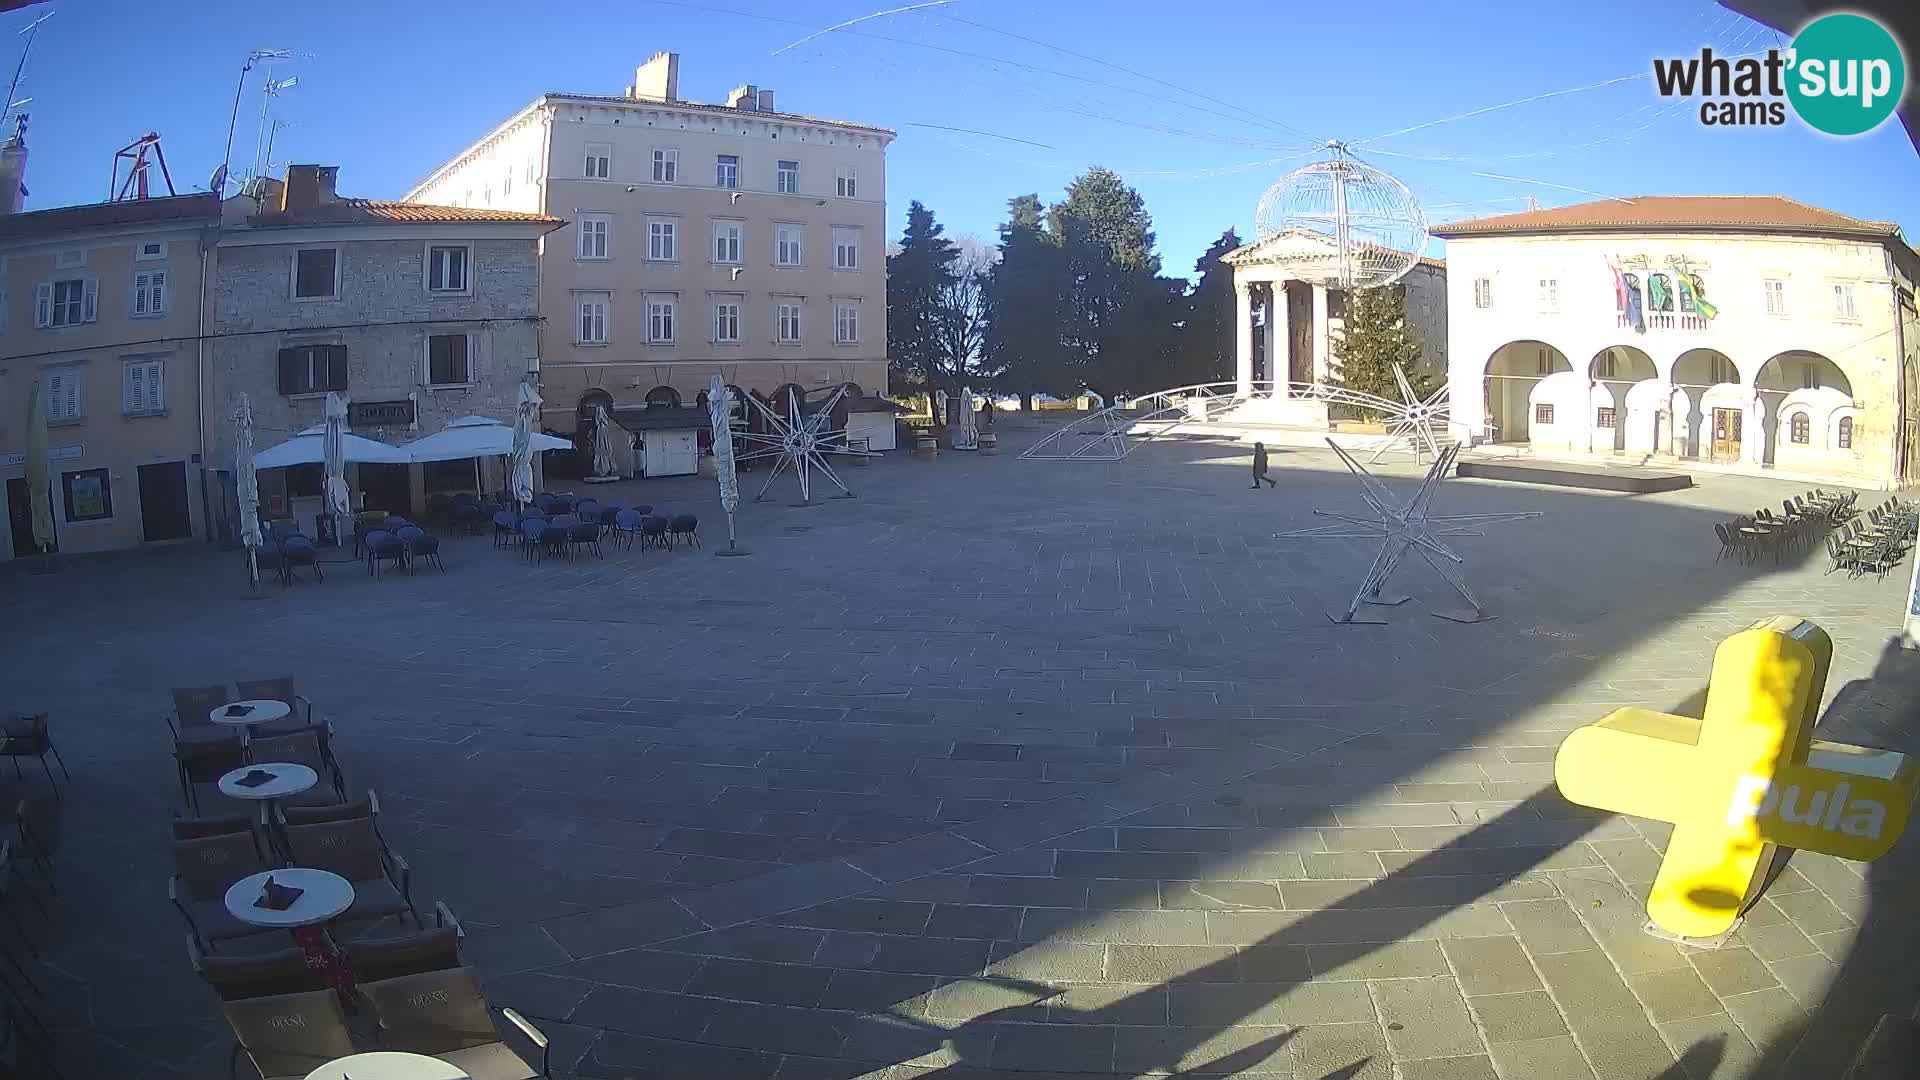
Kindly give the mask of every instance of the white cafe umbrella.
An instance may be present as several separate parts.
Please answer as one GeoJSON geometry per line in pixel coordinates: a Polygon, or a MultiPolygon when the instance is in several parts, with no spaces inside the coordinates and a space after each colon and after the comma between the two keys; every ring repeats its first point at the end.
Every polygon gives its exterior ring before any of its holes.
{"type": "MultiPolygon", "coordinates": [[[[325,460],[325,426],[314,426],[298,433],[292,438],[255,455],[252,463],[258,469],[283,467],[306,464],[322,464],[325,460]]],[[[344,432],[341,437],[342,459],[346,463],[407,464],[413,461],[406,450],[344,432]]]]}
{"type": "Polygon", "coordinates": [[[711,376],[708,391],[708,408],[713,440],[712,444],[721,505],[728,519],[728,548],[719,555],[741,555],[747,553],[736,547],[734,517],[739,498],[733,442],[732,413],[733,393],[718,374],[711,376]]]}
{"type": "Polygon", "coordinates": [[[55,543],[49,488],[49,466],[48,429],[46,419],[46,404],[42,385],[37,379],[29,390],[25,471],[28,488],[32,535],[36,552],[43,557],[42,569],[46,569],[45,556],[55,543]]]}
{"type": "Polygon", "coordinates": [[[510,442],[511,460],[510,483],[516,503],[523,507],[533,500],[532,458],[532,430],[542,401],[530,385],[523,383],[519,388],[515,419],[510,442]]]}
{"type": "MultiPolygon", "coordinates": [[[[514,452],[515,428],[497,420],[471,415],[453,419],[440,431],[406,444],[402,448],[415,463],[466,459],[470,458],[510,456],[514,452]]],[[[529,444],[532,452],[570,448],[572,444],[567,440],[529,431],[529,444]]]]}
{"type": "Polygon", "coordinates": [[[337,392],[328,392],[325,402],[323,431],[324,491],[326,509],[333,522],[335,541],[346,532],[346,520],[350,512],[350,500],[345,478],[345,454],[344,443],[347,414],[346,403],[337,392]]]}
{"type": "Polygon", "coordinates": [[[248,552],[250,586],[258,585],[257,549],[262,543],[258,514],[258,493],[253,440],[253,421],[249,395],[241,393],[235,415],[235,477],[239,518],[240,537],[248,552]]]}
{"type": "Polygon", "coordinates": [[[597,479],[619,476],[618,468],[614,459],[616,430],[622,430],[613,422],[605,404],[595,405],[595,427],[593,439],[593,474],[597,479]]]}

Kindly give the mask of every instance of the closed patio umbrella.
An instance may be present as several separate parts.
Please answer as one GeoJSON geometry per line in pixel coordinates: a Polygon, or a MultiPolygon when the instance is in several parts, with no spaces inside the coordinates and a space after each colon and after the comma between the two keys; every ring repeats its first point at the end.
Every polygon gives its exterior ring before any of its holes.
{"type": "Polygon", "coordinates": [[[262,542],[258,513],[258,493],[253,442],[253,424],[250,397],[242,392],[235,415],[235,477],[239,517],[240,537],[248,552],[250,587],[258,584],[257,549],[262,542]]]}
{"type": "Polygon", "coordinates": [[[708,392],[708,409],[713,438],[713,451],[721,505],[728,520],[728,549],[715,554],[726,555],[747,554],[736,547],[734,517],[739,499],[731,420],[733,399],[732,392],[717,374],[711,377],[708,392]]]}
{"type": "Polygon", "coordinates": [[[325,507],[333,523],[335,541],[345,534],[345,524],[350,511],[350,500],[344,473],[345,465],[344,437],[347,418],[346,402],[335,392],[329,392],[325,401],[323,442],[325,507]]]}
{"type": "Polygon", "coordinates": [[[595,478],[607,478],[619,475],[615,459],[615,432],[617,428],[604,404],[595,406],[595,426],[593,442],[593,469],[595,478]]]}
{"type": "Polygon", "coordinates": [[[516,503],[523,508],[533,500],[532,455],[532,436],[541,400],[530,385],[523,383],[519,390],[511,442],[510,484],[516,503]]]}
{"type": "Polygon", "coordinates": [[[41,383],[36,379],[29,393],[27,425],[26,480],[28,486],[32,533],[36,551],[44,557],[55,543],[49,492],[49,458],[45,400],[41,383]]]}

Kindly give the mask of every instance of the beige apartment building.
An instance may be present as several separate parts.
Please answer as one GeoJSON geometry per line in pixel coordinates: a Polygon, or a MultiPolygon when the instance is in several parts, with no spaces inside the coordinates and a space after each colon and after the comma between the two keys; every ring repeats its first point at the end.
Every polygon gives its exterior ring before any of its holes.
{"type": "Polygon", "coordinates": [[[598,400],[620,407],[693,403],[714,373],[738,389],[769,395],[789,383],[807,389],[852,382],[867,395],[886,393],[885,154],[894,133],[879,128],[776,111],[773,91],[739,86],[723,106],[680,99],[678,54],[661,53],[640,67],[623,96],[546,93],[408,191],[405,201],[545,214],[571,223],[542,240],[540,381],[549,427],[572,431],[585,407],[598,400]]]}
{"type": "Polygon", "coordinates": [[[50,499],[58,552],[71,554],[183,541],[204,533],[198,381],[205,257],[220,211],[212,194],[86,205],[19,214],[16,169],[0,219],[0,477],[5,483],[9,527],[0,539],[0,557],[21,557],[34,552],[25,464],[27,403],[36,382],[45,398],[48,421],[50,499]]]}

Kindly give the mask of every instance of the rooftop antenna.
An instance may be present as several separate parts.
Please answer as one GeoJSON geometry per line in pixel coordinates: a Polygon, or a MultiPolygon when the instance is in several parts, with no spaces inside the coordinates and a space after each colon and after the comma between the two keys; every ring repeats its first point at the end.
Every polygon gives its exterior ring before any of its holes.
{"type": "Polygon", "coordinates": [[[223,162],[215,176],[217,183],[210,185],[217,195],[223,197],[230,172],[232,143],[237,122],[237,113],[247,76],[256,64],[265,61],[292,59],[295,55],[293,51],[281,49],[253,49],[248,55],[239,74],[223,156],[223,162]]]}
{"type": "Polygon", "coordinates": [[[297,75],[278,80],[273,79],[269,70],[262,86],[262,98],[255,154],[249,175],[258,175],[271,169],[266,159],[269,154],[273,130],[278,126],[271,116],[272,102],[285,90],[294,87],[298,82],[297,75]]]}
{"type": "Polygon", "coordinates": [[[57,12],[50,11],[17,32],[26,36],[27,40],[23,47],[7,92],[5,109],[0,109],[0,120],[4,120],[5,116],[13,109],[27,102],[14,98],[22,78],[26,62],[39,27],[57,12]]]}
{"type": "Polygon", "coordinates": [[[151,164],[157,162],[169,196],[177,195],[161,150],[158,133],[150,132],[133,141],[115,154],[113,177],[110,182],[109,201],[144,200],[150,198],[148,175],[151,164]],[[125,183],[120,182],[119,168],[122,160],[130,161],[125,183]]]}

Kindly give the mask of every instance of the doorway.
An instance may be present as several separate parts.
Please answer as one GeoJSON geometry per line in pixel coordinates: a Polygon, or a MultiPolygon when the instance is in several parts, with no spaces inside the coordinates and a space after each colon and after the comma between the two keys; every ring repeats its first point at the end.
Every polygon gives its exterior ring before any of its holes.
{"type": "MultiPolygon", "coordinates": [[[[9,478],[6,485],[7,504],[13,551],[16,558],[37,553],[33,535],[31,507],[27,483],[24,478],[9,478]]],[[[58,551],[56,535],[52,550],[58,551]]],[[[51,499],[49,495],[49,508],[51,511],[51,499]]]]}
{"type": "Polygon", "coordinates": [[[138,486],[144,541],[153,542],[190,538],[192,534],[186,468],[182,461],[138,466],[138,486]]]}
{"type": "Polygon", "coordinates": [[[1742,437],[1743,409],[1715,408],[1712,412],[1712,424],[1710,460],[1716,463],[1737,463],[1740,459],[1742,437]]]}
{"type": "Polygon", "coordinates": [[[410,480],[410,466],[401,464],[373,464],[363,463],[358,465],[358,479],[365,509],[369,511],[379,510],[398,515],[412,514],[412,490],[410,480]]]}

